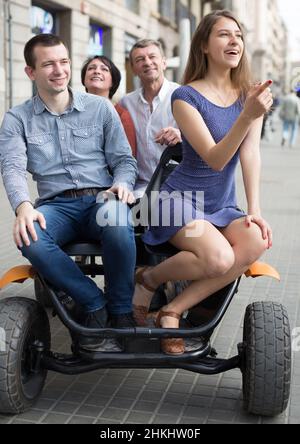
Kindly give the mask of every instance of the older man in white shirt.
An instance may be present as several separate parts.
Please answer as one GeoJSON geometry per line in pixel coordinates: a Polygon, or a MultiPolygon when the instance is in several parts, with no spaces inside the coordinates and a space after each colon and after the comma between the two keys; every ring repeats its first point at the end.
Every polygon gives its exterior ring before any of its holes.
{"type": "Polygon", "coordinates": [[[181,142],[181,135],[172,114],[171,105],[171,96],[174,90],[180,86],[176,83],[170,82],[163,76],[166,69],[166,60],[164,56],[162,47],[159,41],[145,39],[137,42],[131,50],[130,55],[131,64],[134,74],[138,76],[141,82],[142,87],[135,91],[127,95],[121,100],[120,104],[128,110],[134,122],[137,140],[137,150],[138,178],[135,188],[135,195],[137,198],[142,196],[159,161],[161,155],[167,145],[175,145],[181,142]]]}

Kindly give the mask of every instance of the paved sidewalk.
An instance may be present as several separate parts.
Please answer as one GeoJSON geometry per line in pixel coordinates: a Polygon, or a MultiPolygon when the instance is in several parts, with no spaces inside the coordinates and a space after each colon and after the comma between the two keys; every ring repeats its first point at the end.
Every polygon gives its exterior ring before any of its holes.
{"type": "MultiPolygon", "coordinates": [[[[38,403],[27,413],[15,416],[0,416],[0,424],[11,423],[92,423],[103,424],[116,423],[176,424],[235,423],[300,423],[300,351],[294,353],[291,396],[290,405],[284,414],[272,419],[251,416],[244,413],[242,409],[241,374],[236,370],[216,376],[203,376],[180,370],[104,370],[77,376],[64,376],[49,372],[44,390],[38,403]]],[[[282,150],[279,144],[280,136],[274,133],[273,141],[262,144],[263,171],[262,178],[262,204],[264,215],[272,225],[274,232],[274,247],[265,255],[264,260],[277,268],[282,278],[280,283],[269,278],[262,278],[254,280],[243,279],[238,293],[218,330],[213,344],[222,358],[236,355],[236,344],[241,341],[243,317],[246,306],[251,302],[258,300],[271,300],[285,304],[288,311],[292,330],[300,326],[300,312],[299,308],[300,292],[300,191],[299,183],[300,169],[300,142],[295,150],[286,149],[282,150]]],[[[11,237],[13,214],[9,207],[2,184],[0,184],[0,275],[10,267],[24,262],[16,250],[11,237]]],[[[51,320],[53,349],[59,352],[69,352],[69,339],[64,328],[56,318],[51,320]]],[[[0,293],[1,298],[15,296],[33,297],[33,283],[28,281],[22,285],[16,284],[9,286],[0,293]]],[[[238,181],[239,192],[242,196],[240,174],[238,181]]]]}

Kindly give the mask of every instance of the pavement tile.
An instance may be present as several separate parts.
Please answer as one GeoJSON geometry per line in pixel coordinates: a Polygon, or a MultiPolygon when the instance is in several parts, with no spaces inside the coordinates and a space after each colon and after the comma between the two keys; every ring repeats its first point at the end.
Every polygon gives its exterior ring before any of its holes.
{"type": "Polygon", "coordinates": [[[134,406],[134,410],[142,412],[150,412],[148,413],[154,412],[157,406],[157,403],[155,402],[148,401],[142,400],[137,401],[134,406]]]}
{"type": "Polygon", "coordinates": [[[125,422],[127,424],[135,424],[133,423],[140,424],[149,424],[149,422],[151,419],[152,414],[150,413],[146,413],[133,410],[132,411],[128,416],[125,422]]]}
{"type": "Polygon", "coordinates": [[[23,425],[24,424],[36,424],[36,422],[34,421],[28,421],[17,419],[12,422],[10,423],[15,425],[16,424],[22,425],[21,424],[23,425]]]}
{"type": "Polygon", "coordinates": [[[231,410],[222,409],[218,409],[215,407],[213,407],[210,411],[208,417],[209,420],[225,420],[229,423],[233,422],[235,417],[235,412],[231,410]]]}
{"type": "Polygon", "coordinates": [[[162,403],[158,411],[158,414],[161,415],[166,415],[168,414],[180,416],[181,413],[184,407],[184,404],[176,404],[164,402],[165,403],[162,403]]]}
{"type": "Polygon", "coordinates": [[[206,418],[208,415],[208,409],[204,407],[194,406],[188,405],[185,409],[182,416],[187,417],[202,418],[206,418]]]}
{"type": "Polygon", "coordinates": [[[0,416],[0,424],[8,424],[12,421],[12,417],[10,416],[0,416]]]}
{"type": "Polygon", "coordinates": [[[48,410],[52,408],[55,404],[55,402],[56,401],[47,399],[41,398],[34,404],[34,408],[38,409],[39,410],[48,410]]]}
{"type": "Polygon", "coordinates": [[[139,388],[135,388],[120,386],[120,387],[116,394],[114,395],[124,398],[135,399],[138,394],[140,393],[140,389],[139,388]]]}
{"type": "Polygon", "coordinates": [[[45,415],[45,411],[35,410],[36,409],[32,409],[24,413],[18,415],[18,419],[22,420],[39,422],[45,415]]]}
{"type": "Polygon", "coordinates": [[[208,396],[203,396],[191,395],[188,401],[188,405],[190,406],[201,407],[205,407],[209,408],[213,402],[213,398],[208,396]]]}
{"type": "MultiPolygon", "coordinates": [[[[96,424],[103,424],[107,425],[108,423],[107,419],[98,419],[96,422],[96,424]]],[[[117,424],[121,423],[119,421],[110,419],[109,422],[109,424],[117,424]]]]}
{"type": "MultiPolygon", "coordinates": [[[[281,415],[279,415],[273,418],[262,418],[262,424],[286,424],[287,422],[287,418],[285,414],[281,415]]],[[[300,416],[299,418],[299,424],[300,422],[300,416]]]]}
{"type": "Polygon", "coordinates": [[[193,388],[193,394],[197,395],[210,397],[214,396],[214,395],[216,391],[216,386],[208,386],[196,384],[193,388]]]}
{"type": "Polygon", "coordinates": [[[164,398],[164,401],[169,403],[178,404],[186,403],[189,398],[189,396],[188,394],[184,395],[180,395],[177,393],[173,393],[167,392],[164,398]]]}
{"type": "Polygon", "coordinates": [[[76,403],[80,403],[86,398],[86,394],[72,391],[67,391],[65,395],[63,396],[62,401],[65,402],[76,403]]]}
{"type": "Polygon", "coordinates": [[[88,417],[97,418],[102,410],[103,410],[103,407],[93,405],[83,404],[76,412],[76,416],[84,416],[88,417]]]}
{"type": "Polygon", "coordinates": [[[77,416],[78,415],[74,416],[68,422],[68,424],[93,424],[94,420],[95,419],[91,417],[77,416]]]}
{"type": "MultiPolygon", "coordinates": [[[[160,401],[162,397],[163,393],[159,391],[156,391],[145,389],[142,394],[141,397],[143,400],[148,401],[160,401]]],[[[178,395],[173,395],[176,396],[178,395]]],[[[169,391],[168,393],[170,393],[169,391]]]]}
{"type": "Polygon", "coordinates": [[[53,413],[58,413],[73,414],[78,407],[78,403],[64,402],[62,401],[55,405],[56,406],[52,409],[53,413]]]}
{"type": "Polygon", "coordinates": [[[153,424],[176,424],[176,422],[178,418],[175,414],[175,416],[169,415],[164,415],[158,414],[160,415],[156,415],[153,420],[153,424]]]}
{"type": "Polygon", "coordinates": [[[190,384],[176,383],[172,383],[172,384],[169,389],[171,391],[169,392],[177,393],[181,396],[183,394],[189,394],[191,389],[191,385],[190,384]]]}
{"type": "Polygon", "coordinates": [[[187,373],[185,374],[177,374],[177,375],[174,379],[174,383],[177,383],[190,384],[194,383],[195,379],[197,376],[198,375],[187,373]]]}
{"type": "Polygon", "coordinates": [[[135,400],[134,399],[126,398],[114,397],[109,403],[109,407],[113,407],[125,409],[130,409],[135,402],[135,400]]]}
{"type": "Polygon", "coordinates": [[[241,391],[238,389],[232,388],[234,389],[220,387],[220,388],[217,389],[216,396],[217,398],[239,399],[240,399],[241,395],[241,391]]]}
{"type": "Polygon", "coordinates": [[[165,391],[165,388],[166,390],[168,386],[170,381],[158,381],[160,380],[155,381],[149,380],[151,381],[146,384],[148,390],[154,390],[165,391]]]}
{"type": "Polygon", "coordinates": [[[213,400],[212,408],[214,409],[231,410],[236,410],[238,404],[238,400],[234,398],[232,399],[216,397],[214,401],[213,400]]]}
{"type": "Polygon", "coordinates": [[[43,421],[43,423],[48,424],[63,424],[67,423],[68,419],[69,419],[69,415],[56,413],[51,413],[47,415],[43,421]]]}
{"type": "Polygon", "coordinates": [[[299,425],[300,423],[300,418],[298,417],[290,417],[288,421],[288,424],[295,424],[299,425]]]}
{"type": "Polygon", "coordinates": [[[206,419],[205,417],[201,418],[192,418],[184,416],[180,420],[180,424],[202,424],[206,423],[206,419]]]}
{"type": "Polygon", "coordinates": [[[105,409],[101,415],[101,418],[105,418],[115,420],[122,421],[128,412],[128,411],[124,409],[120,409],[112,407],[109,407],[105,409]]]}

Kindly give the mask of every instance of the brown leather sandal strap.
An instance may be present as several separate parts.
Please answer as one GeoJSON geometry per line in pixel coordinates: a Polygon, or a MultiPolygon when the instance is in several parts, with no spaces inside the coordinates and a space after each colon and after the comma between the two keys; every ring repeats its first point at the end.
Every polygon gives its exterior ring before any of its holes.
{"type": "Polygon", "coordinates": [[[168,311],[160,311],[161,315],[160,318],[166,316],[175,318],[179,320],[181,319],[181,315],[177,314],[179,313],[168,311]]]}
{"type": "Polygon", "coordinates": [[[160,328],[160,322],[161,318],[167,316],[175,318],[179,320],[181,319],[181,315],[178,314],[178,313],[167,311],[160,310],[156,319],[156,320],[155,324],[157,328],[160,328]]]}
{"type": "Polygon", "coordinates": [[[147,267],[143,267],[143,268],[136,272],[135,277],[135,282],[139,284],[149,291],[153,293],[157,290],[147,284],[144,280],[143,275],[143,273],[147,267]]]}

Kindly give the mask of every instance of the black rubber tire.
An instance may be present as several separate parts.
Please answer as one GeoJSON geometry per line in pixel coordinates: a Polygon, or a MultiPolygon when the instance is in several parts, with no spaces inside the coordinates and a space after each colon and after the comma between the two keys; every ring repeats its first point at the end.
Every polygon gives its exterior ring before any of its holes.
{"type": "Polygon", "coordinates": [[[18,297],[14,297],[0,301],[0,316],[1,338],[2,338],[0,352],[0,413],[5,413],[18,414],[30,409],[38,398],[43,388],[47,374],[47,370],[40,368],[36,373],[32,371],[29,364],[30,358],[30,347],[36,341],[43,343],[46,351],[50,349],[50,329],[48,317],[44,309],[35,301],[30,299],[18,297]]]}
{"type": "Polygon", "coordinates": [[[34,285],[35,297],[38,302],[45,308],[52,308],[53,306],[51,299],[47,290],[46,290],[38,276],[37,275],[34,279],[34,285]]]}
{"type": "Polygon", "coordinates": [[[266,416],[274,416],[283,412],[288,405],[290,390],[291,366],[291,339],[289,323],[287,313],[285,309],[282,305],[270,302],[255,302],[247,307],[245,314],[243,338],[244,346],[244,355],[242,372],[243,374],[243,386],[244,408],[249,413],[266,416]]]}

